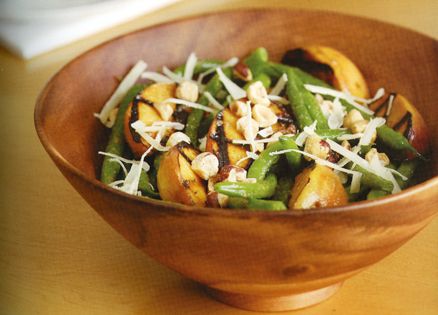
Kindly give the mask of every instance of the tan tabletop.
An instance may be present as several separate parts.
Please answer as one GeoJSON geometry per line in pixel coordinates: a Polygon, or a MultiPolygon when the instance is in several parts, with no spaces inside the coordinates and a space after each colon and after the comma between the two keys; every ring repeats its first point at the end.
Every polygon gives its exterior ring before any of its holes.
{"type": "MultiPolygon", "coordinates": [[[[126,241],[98,216],[73,189],[54,166],[40,144],[33,126],[33,108],[36,97],[46,82],[61,66],[80,53],[111,37],[136,29],[180,17],[230,8],[271,6],[327,9],[376,18],[405,26],[438,38],[438,26],[436,18],[438,11],[438,0],[413,1],[394,0],[380,1],[282,1],[213,1],[191,0],[185,1],[26,62],[0,49],[0,284],[0,315],[53,314],[252,314],[219,303],[206,296],[199,286],[152,260],[126,241]]],[[[329,300],[315,307],[290,313],[303,314],[438,314],[438,220],[436,220],[400,249],[376,265],[347,281],[339,292],[329,300]]],[[[69,133],[67,128],[60,133],[69,133]]]]}

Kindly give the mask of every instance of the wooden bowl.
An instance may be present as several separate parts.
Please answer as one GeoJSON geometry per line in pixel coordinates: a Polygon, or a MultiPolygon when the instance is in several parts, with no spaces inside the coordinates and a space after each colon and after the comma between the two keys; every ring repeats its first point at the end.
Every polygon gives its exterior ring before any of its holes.
{"type": "Polygon", "coordinates": [[[195,51],[199,57],[227,59],[231,56],[243,56],[257,46],[267,47],[273,60],[278,60],[287,49],[313,43],[332,46],[347,54],[362,70],[372,91],[382,86],[402,93],[418,107],[431,130],[438,129],[438,45],[436,40],[403,28],[367,19],[318,11],[292,11],[283,9],[234,11],[191,18],[147,28],[112,40],[89,51],[70,62],[50,80],[37,101],[35,112],[36,129],[43,145],[59,169],[88,203],[110,224],[127,239],[156,260],[187,277],[204,284],[214,297],[226,303],[250,310],[274,311],[300,308],[317,303],[331,296],[347,278],[382,259],[402,245],[430,222],[438,209],[438,136],[431,139],[433,153],[425,181],[398,194],[376,201],[359,202],[343,207],[295,212],[271,212],[199,208],[130,196],[105,186],[96,179],[102,161],[97,152],[105,147],[108,132],[92,114],[98,112],[117,85],[115,78],[123,75],[139,59],[146,60],[151,70],[166,65],[171,67],[183,63],[190,52],[195,51]]]}

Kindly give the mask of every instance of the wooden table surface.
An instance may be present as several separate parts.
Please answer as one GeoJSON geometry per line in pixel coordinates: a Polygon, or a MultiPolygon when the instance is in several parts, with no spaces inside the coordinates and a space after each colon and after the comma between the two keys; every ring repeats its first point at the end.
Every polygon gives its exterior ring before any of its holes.
{"type": "MultiPolygon", "coordinates": [[[[181,17],[202,13],[233,8],[267,6],[266,1],[216,1],[188,0],[28,61],[23,61],[0,48],[0,183],[0,315],[45,314],[216,314],[252,314],[220,304],[206,296],[199,286],[157,263],[133,247],[100,218],[70,186],[45,153],[34,131],[33,110],[35,99],[47,80],[63,65],[78,54],[112,37],[132,30],[181,17]]],[[[322,304],[289,314],[438,314],[438,220],[436,220],[405,245],[376,265],[349,280],[334,297],[322,304]]],[[[438,38],[438,26],[436,22],[438,1],[399,1],[395,0],[358,2],[352,1],[281,1],[271,0],[268,5],[279,7],[294,7],[324,9],[377,18],[405,26],[438,38]]],[[[67,127],[61,133],[69,133],[67,127]]]]}

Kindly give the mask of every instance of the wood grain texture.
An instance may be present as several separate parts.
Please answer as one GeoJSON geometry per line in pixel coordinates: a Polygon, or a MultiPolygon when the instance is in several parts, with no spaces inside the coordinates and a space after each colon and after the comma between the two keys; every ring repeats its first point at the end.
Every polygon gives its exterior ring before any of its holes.
{"type": "MultiPolygon", "coordinates": [[[[0,314],[199,314],[254,314],[232,308],[208,298],[198,286],[147,257],[111,229],[73,189],[56,169],[42,148],[34,131],[32,108],[36,97],[45,83],[61,65],[79,53],[115,35],[176,17],[221,9],[265,5],[263,1],[222,1],[208,2],[196,0],[185,2],[99,34],[27,62],[23,62],[0,49],[0,101],[7,106],[0,106],[1,169],[0,176],[4,184],[0,190],[0,314]]],[[[436,314],[438,310],[438,258],[437,253],[438,223],[436,219],[421,233],[389,257],[347,281],[339,292],[328,301],[312,308],[290,313],[292,314],[436,314]]],[[[314,1],[298,2],[274,1],[269,5],[285,7],[296,6],[312,8],[322,8],[370,16],[408,26],[437,37],[435,22],[436,2],[432,1],[370,1],[366,3],[339,1],[332,2],[314,1]]]]}
{"type": "MultiPolygon", "coordinates": [[[[99,84],[124,73],[139,59],[147,60],[151,69],[157,69],[164,65],[175,66],[182,63],[191,51],[196,51],[201,57],[225,59],[230,56],[243,56],[257,46],[268,47],[273,60],[277,60],[289,48],[314,43],[335,47],[350,56],[364,72],[372,91],[381,86],[402,91],[411,99],[415,99],[420,112],[436,112],[438,75],[434,71],[426,72],[408,63],[414,61],[426,64],[432,69],[438,69],[437,41],[400,28],[370,20],[323,12],[274,10],[231,11],[188,19],[135,32],[111,41],[85,53],[68,64],[50,81],[38,99],[35,114],[36,127],[42,143],[60,170],[74,187],[99,214],[128,240],[160,262],[186,276],[210,287],[233,294],[269,297],[299,294],[331,286],[341,282],[393,252],[430,222],[437,210],[438,200],[438,158],[432,162],[428,177],[435,177],[400,194],[380,201],[364,202],[328,210],[309,210],[302,213],[278,213],[236,211],[196,208],[128,196],[110,189],[95,179],[101,162],[95,153],[105,145],[105,128],[93,118],[92,113],[97,112],[118,83],[99,84]],[[405,78],[422,78],[425,83],[420,88],[405,78]],[[259,37],[268,24],[272,34],[268,37],[259,37]],[[66,125],[70,131],[67,135],[59,132],[66,125]],[[416,49],[405,46],[406,41],[410,42],[416,49]]],[[[229,299],[233,304],[255,310],[279,310],[274,304],[260,308],[254,303],[239,304],[238,299],[229,299]]],[[[428,115],[425,120],[432,129],[438,125],[436,116],[428,115]]],[[[437,151],[438,139],[432,139],[432,147],[437,151]]]]}

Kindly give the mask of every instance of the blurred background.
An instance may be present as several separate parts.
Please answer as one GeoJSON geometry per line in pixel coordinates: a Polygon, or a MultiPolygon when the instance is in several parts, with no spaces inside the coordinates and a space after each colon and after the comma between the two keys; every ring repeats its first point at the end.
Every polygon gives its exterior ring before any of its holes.
{"type": "MultiPolygon", "coordinates": [[[[232,315],[255,314],[230,308],[207,297],[198,286],[174,272],[160,265],[130,244],[101,219],[72,188],[57,170],[37,138],[33,121],[33,111],[36,99],[46,83],[62,66],[83,52],[117,36],[156,24],[200,14],[241,8],[291,8],[326,10],[371,18],[403,26],[438,39],[438,0],[227,0],[0,0],[0,180],[2,184],[0,190],[0,315],[83,315],[133,314],[232,315]]],[[[293,313],[309,315],[334,314],[438,315],[438,219],[389,257],[346,282],[343,289],[330,300],[316,307],[293,313]]]]}
{"type": "MultiPolygon", "coordinates": [[[[336,0],[326,1],[316,0],[294,1],[273,0],[269,1],[221,0],[210,1],[200,0],[0,0],[0,43],[11,52],[25,59],[29,59],[83,38],[137,18],[171,5],[171,9],[166,11],[168,19],[183,15],[191,15],[203,12],[246,7],[288,7],[327,10],[335,11],[365,16],[398,24],[415,29],[434,37],[438,38],[438,27],[436,21],[436,14],[430,14],[438,11],[438,0],[422,0],[418,1],[402,0],[386,0],[354,1],[336,0]]],[[[149,25],[151,20],[139,18],[137,25],[149,25]]],[[[151,15],[153,21],[155,16],[151,15]]]]}

